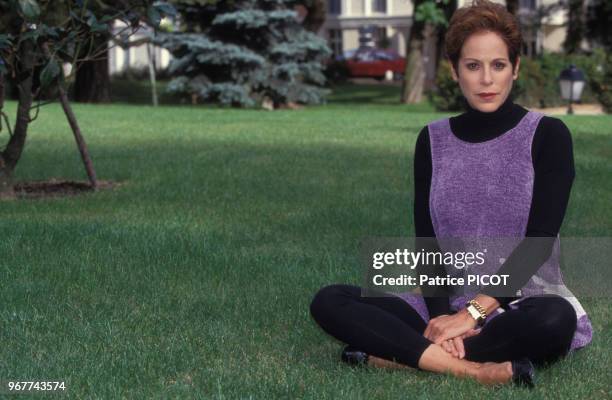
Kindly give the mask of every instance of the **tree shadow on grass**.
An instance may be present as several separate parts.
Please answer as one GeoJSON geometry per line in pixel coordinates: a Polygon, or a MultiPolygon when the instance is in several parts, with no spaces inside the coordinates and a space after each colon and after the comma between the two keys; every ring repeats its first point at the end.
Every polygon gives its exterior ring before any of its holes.
{"type": "Polygon", "coordinates": [[[362,105],[369,104],[373,105],[400,106],[414,112],[434,112],[435,109],[426,99],[420,103],[416,104],[403,104],[400,102],[401,98],[401,84],[389,84],[373,82],[368,84],[362,83],[351,83],[351,82],[335,85],[331,87],[332,92],[328,97],[328,104],[335,105],[344,105],[357,104],[362,105]]]}
{"type": "Polygon", "coordinates": [[[88,193],[92,193],[98,190],[111,189],[119,185],[111,181],[98,181],[95,191],[90,182],[88,182],[51,179],[46,181],[39,181],[19,182],[14,185],[14,190],[16,198],[21,199],[35,199],[73,196],[88,193]]]}
{"type": "Polygon", "coordinates": [[[365,84],[345,83],[337,85],[331,87],[332,92],[328,99],[329,104],[341,104],[360,103],[388,105],[400,105],[401,87],[376,83],[370,84],[365,84]]]}

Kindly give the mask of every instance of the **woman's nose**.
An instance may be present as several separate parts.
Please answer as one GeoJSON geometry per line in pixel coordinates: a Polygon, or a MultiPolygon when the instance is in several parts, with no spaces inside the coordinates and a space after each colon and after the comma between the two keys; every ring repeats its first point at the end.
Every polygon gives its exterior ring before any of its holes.
{"type": "Polygon", "coordinates": [[[487,67],[486,67],[482,69],[483,72],[481,76],[482,84],[488,85],[492,83],[492,77],[490,69],[487,67]]]}

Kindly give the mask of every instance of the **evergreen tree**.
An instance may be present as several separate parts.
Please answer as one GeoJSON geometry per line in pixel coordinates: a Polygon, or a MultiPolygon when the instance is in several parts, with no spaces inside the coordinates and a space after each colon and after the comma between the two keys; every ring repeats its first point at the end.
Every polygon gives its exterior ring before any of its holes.
{"type": "Polygon", "coordinates": [[[225,105],[246,107],[260,105],[267,101],[278,107],[291,103],[314,104],[322,103],[327,92],[324,88],[323,61],[332,54],[324,39],[305,29],[299,22],[294,8],[298,3],[294,0],[221,0],[214,2],[203,0],[184,0],[173,2],[181,16],[181,32],[161,35],[157,41],[174,55],[168,71],[175,77],[170,83],[169,90],[189,96],[194,100],[215,101],[225,105]]]}

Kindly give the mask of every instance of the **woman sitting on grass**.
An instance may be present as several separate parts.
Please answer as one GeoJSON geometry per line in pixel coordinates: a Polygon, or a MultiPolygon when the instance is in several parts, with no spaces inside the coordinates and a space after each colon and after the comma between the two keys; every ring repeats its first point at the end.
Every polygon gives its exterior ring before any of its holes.
{"type": "Polygon", "coordinates": [[[414,294],[386,297],[361,297],[361,288],[347,285],[331,285],[320,290],[312,301],[310,313],[323,330],[348,345],[342,353],[342,359],[350,363],[365,363],[376,366],[409,367],[473,378],[484,384],[518,383],[533,386],[534,365],[542,365],[566,356],[568,352],[585,346],[592,340],[591,324],[584,310],[574,296],[537,296],[545,292],[539,284],[551,278],[566,291],[560,277],[557,238],[566,209],[574,176],[571,134],[562,121],[529,111],[513,103],[509,96],[520,65],[521,34],[516,19],[503,6],[484,0],[475,0],[472,6],[458,9],[452,17],[445,41],[446,54],[452,66],[453,79],[458,83],[467,102],[467,113],[432,122],[421,131],[416,142],[414,165],[415,187],[414,219],[416,236],[433,238],[468,237],[517,237],[521,242],[506,260],[500,259],[499,275],[508,274],[517,297],[499,297],[481,292],[475,296],[426,297],[414,294]],[[526,247],[533,246],[528,237],[549,238],[545,251],[533,252],[544,256],[525,258],[526,247]]]}

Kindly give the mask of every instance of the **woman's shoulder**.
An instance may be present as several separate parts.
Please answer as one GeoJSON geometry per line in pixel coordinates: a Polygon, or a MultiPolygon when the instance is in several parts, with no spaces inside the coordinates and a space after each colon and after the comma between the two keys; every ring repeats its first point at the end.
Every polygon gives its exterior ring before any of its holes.
{"type": "Polygon", "coordinates": [[[442,128],[448,126],[450,122],[450,117],[445,117],[437,119],[431,121],[427,124],[425,128],[430,128],[428,127],[435,128],[442,128]]]}
{"type": "Polygon", "coordinates": [[[556,147],[560,145],[571,146],[572,139],[571,138],[571,133],[568,127],[561,119],[551,116],[543,115],[536,130],[534,140],[534,144],[546,145],[547,144],[555,144],[556,147]]]}
{"type": "Polygon", "coordinates": [[[569,166],[573,164],[573,146],[571,134],[569,129],[561,119],[549,116],[543,116],[535,132],[532,145],[532,156],[536,164],[543,163],[548,169],[550,165],[562,165],[569,166]]]}
{"type": "Polygon", "coordinates": [[[429,129],[428,125],[425,125],[420,131],[417,137],[416,143],[415,146],[415,153],[429,152],[430,143],[429,138],[429,129]]]}
{"type": "Polygon", "coordinates": [[[545,131],[560,134],[570,134],[569,130],[565,123],[559,118],[554,117],[543,114],[538,127],[545,131]]]}
{"type": "Polygon", "coordinates": [[[525,114],[530,113],[533,115],[540,116],[535,134],[537,139],[538,136],[544,137],[561,138],[570,138],[571,136],[569,129],[561,119],[547,115],[539,111],[530,110],[514,102],[515,106],[523,110],[525,114]]]}
{"type": "Polygon", "coordinates": [[[415,146],[415,159],[419,160],[424,159],[431,160],[431,135],[438,135],[443,134],[445,128],[446,129],[450,130],[449,123],[449,118],[440,118],[442,119],[435,120],[429,123],[422,128],[418,134],[415,146]]]}
{"type": "Polygon", "coordinates": [[[449,117],[445,118],[441,118],[430,122],[421,129],[418,135],[417,140],[417,144],[420,143],[424,144],[426,142],[428,145],[429,141],[430,132],[432,131],[437,131],[444,128],[448,126],[449,122],[449,117]]]}

